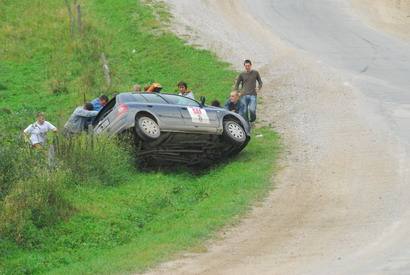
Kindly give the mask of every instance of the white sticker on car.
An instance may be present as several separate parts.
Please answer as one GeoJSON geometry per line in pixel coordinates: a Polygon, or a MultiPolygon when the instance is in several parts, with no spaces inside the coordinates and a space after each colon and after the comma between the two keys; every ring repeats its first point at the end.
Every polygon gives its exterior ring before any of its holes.
{"type": "Polygon", "coordinates": [[[205,109],[197,107],[188,107],[188,110],[191,117],[193,123],[204,123],[208,124],[210,123],[209,118],[205,109]]]}
{"type": "Polygon", "coordinates": [[[98,134],[102,132],[110,125],[110,122],[107,118],[106,120],[99,122],[97,125],[95,132],[98,134]]]}
{"type": "Polygon", "coordinates": [[[106,128],[110,125],[110,121],[108,119],[104,121],[101,125],[101,126],[104,130],[106,128]]]}

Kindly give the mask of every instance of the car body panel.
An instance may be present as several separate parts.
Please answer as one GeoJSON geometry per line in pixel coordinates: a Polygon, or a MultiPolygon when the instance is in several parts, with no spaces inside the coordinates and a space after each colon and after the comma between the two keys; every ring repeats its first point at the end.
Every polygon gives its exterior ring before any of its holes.
{"type": "Polygon", "coordinates": [[[185,124],[186,129],[194,132],[198,132],[217,133],[219,126],[219,119],[217,115],[218,111],[209,109],[204,107],[181,106],[180,108],[185,124]]]}

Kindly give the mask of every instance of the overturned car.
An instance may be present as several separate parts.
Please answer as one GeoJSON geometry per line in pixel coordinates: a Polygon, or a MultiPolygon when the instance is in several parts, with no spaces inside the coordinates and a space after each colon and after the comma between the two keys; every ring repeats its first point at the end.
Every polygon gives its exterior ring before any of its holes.
{"type": "Polygon", "coordinates": [[[242,117],[237,114],[221,108],[206,106],[204,97],[198,102],[186,97],[171,94],[147,93],[120,93],[107,104],[99,113],[93,123],[93,131],[97,134],[106,133],[110,135],[131,136],[135,147],[137,160],[144,167],[172,166],[180,164],[195,167],[208,167],[218,161],[224,160],[239,153],[248,143],[250,139],[250,126],[242,117]]]}

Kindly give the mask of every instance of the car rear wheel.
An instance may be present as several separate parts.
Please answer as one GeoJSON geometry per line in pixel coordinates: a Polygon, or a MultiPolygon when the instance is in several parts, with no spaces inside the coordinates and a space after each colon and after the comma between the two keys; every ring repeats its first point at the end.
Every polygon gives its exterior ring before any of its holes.
{"type": "Polygon", "coordinates": [[[141,115],[136,117],[135,129],[138,136],[144,140],[149,141],[158,139],[160,136],[160,128],[156,121],[152,118],[148,116],[144,115],[141,115]]]}
{"type": "Polygon", "coordinates": [[[246,133],[244,129],[241,124],[237,121],[232,119],[228,119],[224,121],[224,125],[223,134],[226,139],[237,144],[243,144],[246,140],[246,133]]]}

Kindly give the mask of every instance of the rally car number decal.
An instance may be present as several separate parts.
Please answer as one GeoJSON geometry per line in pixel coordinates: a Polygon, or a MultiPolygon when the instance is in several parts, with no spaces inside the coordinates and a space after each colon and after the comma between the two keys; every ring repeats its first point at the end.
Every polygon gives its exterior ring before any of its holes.
{"type": "Polygon", "coordinates": [[[204,123],[208,124],[210,123],[209,118],[205,109],[196,107],[188,107],[188,110],[191,117],[193,123],[204,123]]]}

